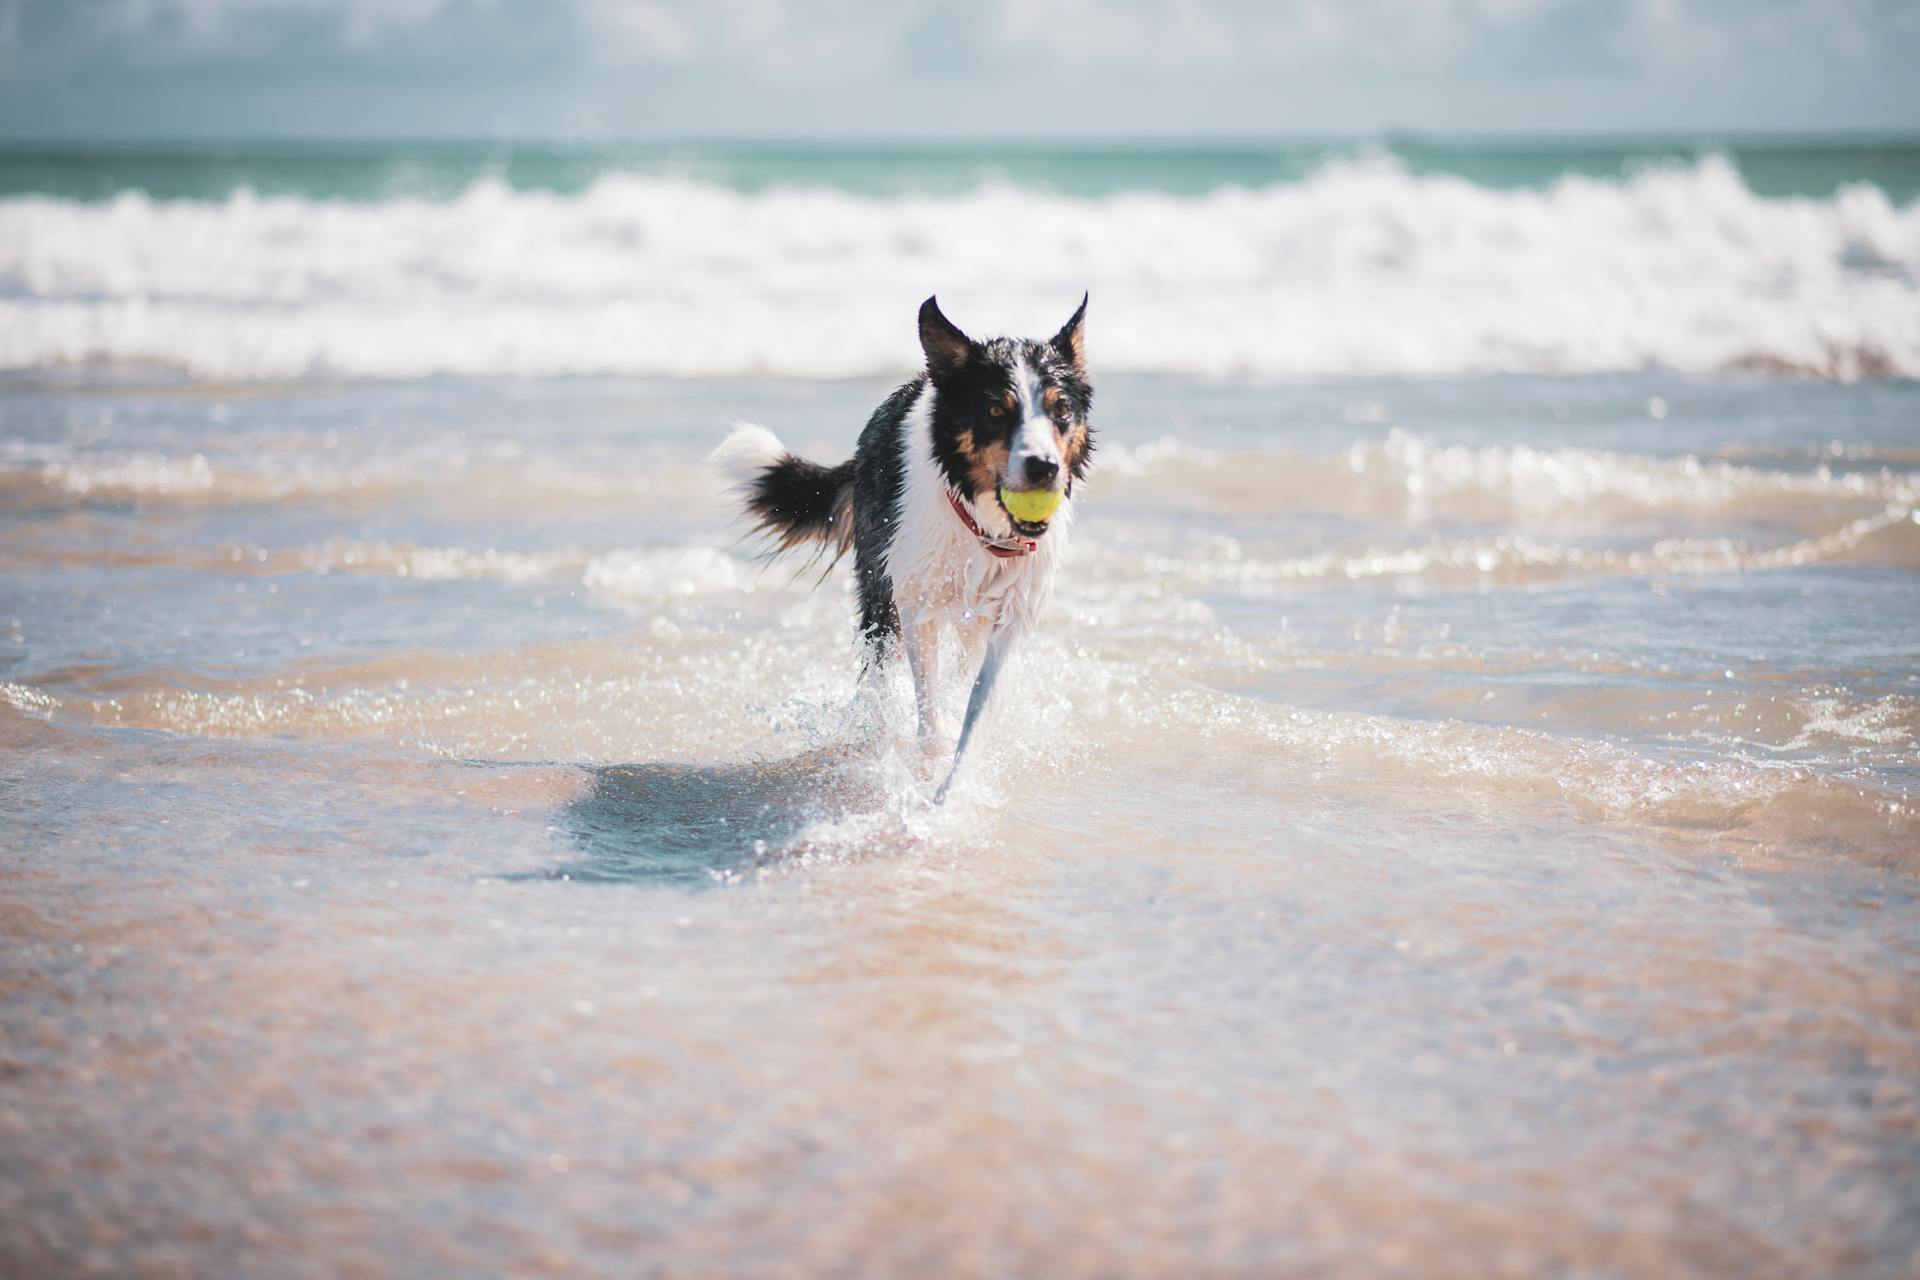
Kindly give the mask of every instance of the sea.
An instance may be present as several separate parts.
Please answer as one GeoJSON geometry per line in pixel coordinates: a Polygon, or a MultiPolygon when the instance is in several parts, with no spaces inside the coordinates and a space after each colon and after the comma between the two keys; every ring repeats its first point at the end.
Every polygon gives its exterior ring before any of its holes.
{"type": "Polygon", "coordinates": [[[25,1275],[1890,1276],[1920,1269],[1920,139],[1818,137],[1453,140],[1399,136],[1298,142],[44,145],[0,148],[0,1273],[25,1275]],[[897,666],[862,675],[846,567],[766,559],[704,458],[735,421],[762,422],[805,457],[844,458],[872,408],[920,365],[914,312],[929,294],[969,333],[1052,334],[1087,294],[1096,447],[1055,598],[945,805],[897,666]]]}

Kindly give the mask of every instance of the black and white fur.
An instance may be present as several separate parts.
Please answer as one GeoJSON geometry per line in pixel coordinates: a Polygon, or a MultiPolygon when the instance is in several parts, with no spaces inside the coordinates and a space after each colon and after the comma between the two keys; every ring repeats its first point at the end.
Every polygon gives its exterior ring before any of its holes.
{"type": "Polygon", "coordinates": [[[930,296],[919,310],[919,332],[927,369],[895,390],[870,416],[851,459],[831,468],[795,457],[764,427],[742,424],[715,452],[712,460],[739,483],[748,517],[775,541],[775,552],[817,542],[836,559],[852,550],[860,611],[859,630],[873,667],[897,644],[906,651],[914,682],[921,743],[930,752],[945,745],[936,701],[940,628],[955,628],[968,666],[980,662],[955,762],[1002,666],[1035,623],[1050,594],[1073,511],[1074,495],[1092,454],[1091,387],[1084,354],[1085,301],[1051,340],[972,339],[948,321],[930,296]],[[1060,506],[1047,522],[1016,521],[999,498],[1001,490],[1049,489],[1064,494],[1060,506]],[[954,513],[947,494],[956,496],[984,536],[1004,546],[1033,544],[1030,554],[1000,557],[954,513]]]}

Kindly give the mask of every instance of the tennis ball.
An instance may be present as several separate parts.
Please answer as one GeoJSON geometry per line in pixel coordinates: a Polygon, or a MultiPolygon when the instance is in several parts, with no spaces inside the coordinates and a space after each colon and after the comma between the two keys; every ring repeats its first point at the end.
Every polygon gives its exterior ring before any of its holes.
{"type": "Polygon", "coordinates": [[[1058,509],[1062,500],[1062,493],[1053,489],[1010,490],[1002,486],[999,491],[999,497],[1006,510],[1018,520],[1030,523],[1038,523],[1048,520],[1058,509]]]}

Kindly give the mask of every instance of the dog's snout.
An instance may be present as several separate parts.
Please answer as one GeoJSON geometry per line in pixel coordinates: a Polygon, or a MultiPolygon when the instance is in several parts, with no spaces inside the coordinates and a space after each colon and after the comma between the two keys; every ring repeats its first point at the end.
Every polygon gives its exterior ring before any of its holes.
{"type": "Polygon", "coordinates": [[[1051,484],[1059,474],[1060,466],[1057,460],[1045,457],[1031,456],[1024,461],[1025,479],[1033,485],[1051,484]]]}

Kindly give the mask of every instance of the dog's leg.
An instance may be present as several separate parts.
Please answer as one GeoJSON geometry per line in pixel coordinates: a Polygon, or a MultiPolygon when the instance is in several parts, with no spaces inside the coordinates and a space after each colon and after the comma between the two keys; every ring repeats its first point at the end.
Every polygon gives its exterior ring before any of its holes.
{"type": "Polygon", "coordinates": [[[952,766],[947,777],[935,795],[935,803],[943,802],[959,771],[966,749],[980,719],[991,704],[998,677],[1024,632],[1017,624],[993,630],[986,646],[986,653],[972,687],[952,766]]]}
{"type": "Polygon", "coordinates": [[[941,751],[943,735],[939,722],[937,703],[939,622],[933,617],[908,616],[903,618],[903,636],[914,686],[919,740],[923,752],[930,755],[941,751]]]}
{"type": "Polygon", "coordinates": [[[960,645],[960,664],[963,669],[977,669],[983,658],[984,648],[997,620],[997,613],[976,612],[970,617],[964,616],[956,629],[960,645]]]}

